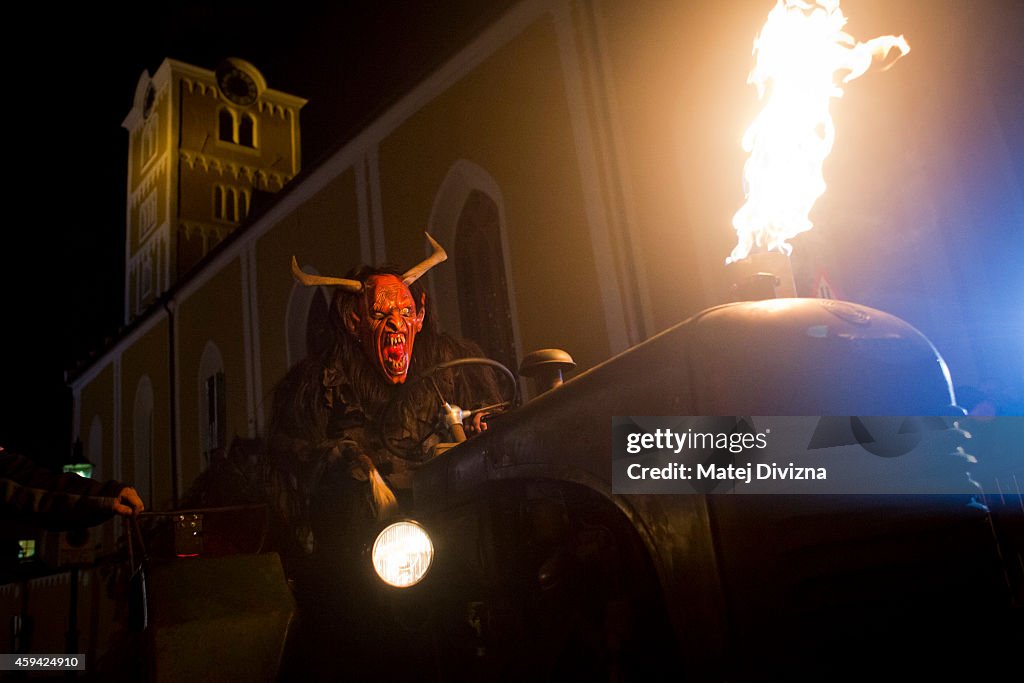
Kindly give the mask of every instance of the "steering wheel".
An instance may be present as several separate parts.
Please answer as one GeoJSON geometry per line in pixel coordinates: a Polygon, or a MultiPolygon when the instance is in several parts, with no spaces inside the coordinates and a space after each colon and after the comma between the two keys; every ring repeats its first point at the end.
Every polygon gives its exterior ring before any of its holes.
{"type": "Polygon", "coordinates": [[[499,371],[505,377],[507,386],[511,388],[511,393],[508,398],[497,403],[474,409],[472,412],[505,408],[513,404],[518,392],[518,386],[514,374],[500,362],[488,358],[478,357],[465,357],[439,363],[425,371],[415,379],[405,384],[390,400],[382,413],[380,423],[380,440],[390,453],[405,460],[422,461],[422,446],[432,436],[439,433],[445,426],[440,417],[444,408],[449,405],[436,381],[436,374],[448,369],[468,365],[489,366],[499,371]],[[396,412],[401,417],[401,409],[416,389],[423,383],[429,383],[438,401],[438,418],[430,425],[430,429],[415,445],[412,449],[402,448],[390,427],[394,421],[396,412]],[[410,450],[417,454],[411,455],[410,450]]]}

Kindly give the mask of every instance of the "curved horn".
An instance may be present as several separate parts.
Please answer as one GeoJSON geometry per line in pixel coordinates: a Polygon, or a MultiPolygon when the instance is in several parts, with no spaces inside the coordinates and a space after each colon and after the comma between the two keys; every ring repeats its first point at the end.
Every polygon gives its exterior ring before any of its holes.
{"type": "Polygon", "coordinates": [[[327,277],[307,274],[299,268],[296,258],[293,255],[291,264],[292,272],[295,279],[301,284],[305,286],[315,286],[322,285],[342,287],[345,291],[356,293],[363,291],[363,283],[359,281],[341,278],[327,277]]]}
{"type": "Polygon", "coordinates": [[[447,259],[447,254],[440,244],[433,239],[428,233],[424,233],[433,247],[433,253],[422,262],[405,272],[402,279],[407,286],[413,283],[433,267],[447,259]]]}

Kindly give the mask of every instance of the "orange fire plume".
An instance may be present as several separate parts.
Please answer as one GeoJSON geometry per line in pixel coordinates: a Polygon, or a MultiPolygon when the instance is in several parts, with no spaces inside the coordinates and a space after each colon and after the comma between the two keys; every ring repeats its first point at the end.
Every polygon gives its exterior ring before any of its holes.
{"type": "Polygon", "coordinates": [[[791,254],[792,246],[786,241],[813,227],[808,214],[826,188],[821,168],[834,142],[834,127],[829,111],[830,99],[841,97],[843,92],[836,82],[837,72],[846,72],[840,82],[846,83],[862,75],[876,59],[884,62],[895,47],[901,53],[884,67],[910,51],[904,36],[886,36],[859,43],[843,30],[847,20],[839,6],[839,0],[778,0],[754,44],[756,64],[748,79],[767,103],[743,137],[743,149],[750,154],[744,168],[745,203],[732,219],[739,240],[726,263],[746,258],[755,247],[791,254]]]}

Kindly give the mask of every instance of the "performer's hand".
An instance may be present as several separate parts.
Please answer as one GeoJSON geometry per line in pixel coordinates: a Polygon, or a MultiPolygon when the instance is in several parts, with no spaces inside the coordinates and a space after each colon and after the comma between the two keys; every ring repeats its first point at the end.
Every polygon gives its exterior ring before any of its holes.
{"type": "Polygon", "coordinates": [[[467,437],[471,437],[479,434],[488,429],[488,426],[486,420],[492,413],[489,411],[480,411],[473,414],[470,422],[464,425],[467,437]]]}
{"type": "Polygon", "coordinates": [[[137,492],[134,488],[126,486],[119,493],[113,508],[116,513],[123,516],[133,516],[144,511],[144,504],[137,492]]]}

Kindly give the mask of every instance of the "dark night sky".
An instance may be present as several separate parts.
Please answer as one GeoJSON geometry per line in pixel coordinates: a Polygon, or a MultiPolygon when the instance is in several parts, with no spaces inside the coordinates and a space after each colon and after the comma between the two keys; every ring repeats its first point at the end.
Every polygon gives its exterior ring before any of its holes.
{"type": "Polygon", "coordinates": [[[18,30],[29,33],[28,50],[6,42],[4,60],[9,65],[6,92],[9,152],[7,197],[11,211],[0,235],[0,444],[50,463],[64,459],[70,434],[70,395],[64,386],[64,369],[102,345],[105,336],[114,334],[123,319],[124,220],[127,134],[121,127],[143,68],[153,72],[166,56],[212,69],[225,56],[243,57],[261,69],[269,86],[310,99],[302,113],[303,165],[307,169],[440,63],[508,6],[510,1],[445,0],[442,4],[360,0],[328,5],[292,3],[271,10],[251,5],[189,2],[169,10],[136,3],[130,9],[97,14],[93,4],[60,11],[41,3],[21,17],[18,30]]]}

